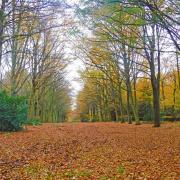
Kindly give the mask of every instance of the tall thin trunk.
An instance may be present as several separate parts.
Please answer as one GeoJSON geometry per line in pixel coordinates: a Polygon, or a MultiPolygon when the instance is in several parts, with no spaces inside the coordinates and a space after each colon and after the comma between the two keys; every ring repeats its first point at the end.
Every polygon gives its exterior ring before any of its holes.
{"type": "Polygon", "coordinates": [[[152,79],[152,83],[153,95],[153,101],[154,117],[154,126],[156,127],[160,127],[160,95],[159,91],[160,91],[159,87],[159,83],[158,82],[153,75],[152,79]]]}
{"type": "Polygon", "coordinates": [[[151,61],[150,65],[151,69],[151,80],[153,91],[153,98],[154,116],[154,127],[160,127],[160,56],[159,39],[159,30],[157,26],[156,27],[156,36],[155,33],[155,26],[153,26],[152,29],[153,32],[152,37],[152,41],[151,48],[152,48],[150,53],[151,55],[151,61]],[[158,61],[157,66],[157,75],[156,77],[155,64],[155,49],[156,37],[157,39],[157,44],[158,48],[157,60],[158,61]]]}
{"type": "Polygon", "coordinates": [[[136,85],[136,77],[134,75],[134,82],[133,86],[134,96],[134,101],[135,107],[137,110],[137,98],[136,85]]]}
{"type": "Polygon", "coordinates": [[[164,79],[162,79],[161,84],[162,95],[162,99],[163,103],[162,102],[163,106],[162,109],[163,107],[163,111],[166,109],[165,104],[164,100],[165,102],[165,98],[164,85],[164,79]]]}
{"type": "Polygon", "coordinates": [[[130,114],[130,95],[128,89],[127,92],[127,112],[128,120],[129,124],[132,124],[132,120],[130,114]]]}
{"type": "Polygon", "coordinates": [[[15,14],[15,0],[12,0],[12,42],[11,51],[12,49],[11,56],[12,65],[11,70],[11,95],[14,96],[16,95],[16,78],[15,80],[16,63],[17,47],[17,43],[15,37],[16,39],[15,35],[16,33],[15,14]]]}
{"type": "Polygon", "coordinates": [[[118,98],[119,102],[119,108],[120,116],[120,120],[123,124],[124,120],[123,113],[123,108],[122,97],[122,93],[121,86],[122,82],[119,81],[119,86],[118,84],[119,90],[119,94],[118,98]]]}
{"type": "Polygon", "coordinates": [[[177,70],[178,82],[178,86],[180,90],[180,73],[179,60],[179,55],[177,50],[176,53],[176,62],[177,70]]]}
{"type": "Polygon", "coordinates": [[[3,0],[2,1],[2,3],[0,9],[0,89],[2,89],[2,74],[1,70],[2,60],[3,46],[3,42],[4,38],[3,40],[4,28],[4,20],[5,16],[4,18],[5,6],[5,2],[7,1],[3,0]]]}
{"type": "Polygon", "coordinates": [[[115,93],[115,89],[114,84],[111,80],[110,82],[111,86],[110,89],[111,87],[112,97],[112,101],[115,114],[115,121],[118,121],[118,113],[117,109],[116,98],[114,97],[116,97],[115,93]]]}
{"type": "Polygon", "coordinates": [[[176,92],[177,88],[175,87],[177,87],[176,74],[175,72],[173,80],[174,84],[173,97],[173,112],[175,112],[176,100],[176,92]]]}
{"type": "Polygon", "coordinates": [[[150,67],[151,78],[151,82],[153,93],[153,102],[154,120],[154,127],[160,127],[160,59],[159,34],[159,29],[157,26],[153,25],[151,25],[152,33],[149,37],[147,27],[145,27],[143,28],[144,34],[143,40],[145,53],[150,67]],[[157,43],[157,72],[156,74],[155,56],[155,49],[157,43]],[[147,43],[147,39],[148,41],[148,46],[147,43]]]}
{"type": "Polygon", "coordinates": [[[125,80],[127,91],[127,111],[129,118],[128,116],[129,120],[129,123],[132,123],[129,111],[130,111],[130,106],[135,120],[136,122],[136,124],[140,124],[138,115],[137,110],[135,106],[133,97],[131,85],[130,74],[130,64],[131,60],[130,59],[131,57],[129,49],[128,48],[127,50],[125,45],[123,45],[123,52],[124,50],[123,54],[124,68],[125,80]],[[128,51],[128,55],[127,53],[126,51],[128,51]]]}

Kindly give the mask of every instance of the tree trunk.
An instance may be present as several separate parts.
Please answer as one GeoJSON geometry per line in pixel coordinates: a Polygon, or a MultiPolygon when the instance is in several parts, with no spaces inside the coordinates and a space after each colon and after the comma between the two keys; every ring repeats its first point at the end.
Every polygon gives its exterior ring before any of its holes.
{"type": "Polygon", "coordinates": [[[119,102],[119,106],[120,116],[120,120],[123,124],[125,122],[123,116],[123,109],[122,96],[121,88],[121,84],[119,84],[119,97],[118,95],[119,99],[118,97],[119,102]]]}
{"type": "Polygon", "coordinates": [[[176,62],[177,70],[178,82],[178,86],[180,90],[180,71],[179,62],[179,58],[178,51],[176,51],[176,62]]]}
{"type": "Polygon", "coordinates": [[[11,52],[12,50],[11,55],[11,60],[12,64],[11,69],[11,95],[14,96],[16,95],[16,81],[15,77],[16,69],[16,64],[17,48],[17,43],[15,37],[16,32],[15,21],[15,0],[13,0],[12,3],[12,43],[11,50],[12,48],[11,52]]]}
{"type": "Polygon", "coordinates": [[[3,42],[4,38],[3,40],[4,28],[4,18],[5,6],[5,2],[7,1],[3,0],[2,1],[2,3],[0,9],[0,89],[2,89],[2,74],[1,70],[2,60],[3,46],[3,42]]]}
{"type": "Polygon", "coordinates": [[[164,112],[166,108],[165,105],[165,98],[164,85],[164,79],[162,79],[161,83],[162,97],[162,108],[164,112]]]}
{"type": "Polygon", "coordinates": [[[130,116],[130,104],[129,91],[127,89],[127,112],[128,120],[129,124],[132,124],[132,120],[130,116]]]}
{"type": "MultiPolygon", "coordinates": [[[[124,68],[125,80],[127,91],[127,109],[128,107],[127,111],[129,115],[130,114],[129,111],[130,106],[133,113],[134,118],[136,122],[136,124],[140,124],[138,115],[136,107],[134,101],[132,91],[131,85],[130,74],[130,64],[131,60],[130,51],[128,50],[129,53],[127,54],[125,45],[123,45],[123,49],[124,53],[123,54],[124,68]]],[[[131,117],[129,117],[129,123],[132,123],[131,117]]]]}
{"type": "Polygon", "coordinates": [[[145,27],[143,28],[144,34],[143,40],[145,53],[149,64],[151,76],[151,82],[153,93],[153,101],[154,119],[154,127],[160,127],[160,72],[161,74],[160,69],[160,41],[159,43],[160,33],[159,28],[153,24],[151,27],[152,32],[149,36],[148,32],[147,27],[145,27]],[[155,58],[155,49],[157,45],[157,57],[155,58]],[[158,59],[157,60],[157,65],[155,65],[155,59],[158,59]],[[148,44],[146,40],[146,38],[148,40],[148,44]],[[157,71],[156,73],[156,69],[157,67],[157,71]]]}
{"type": "Polygon", "coordinates": [[[173,114],[175,112],[176,100],[176,89],[177,91],[176,86],[177,86],[176,77],[176,72],[174,75],[174,80],[173,78],[174,84],[173,97],[173,114]]]}
{"type": "Polygon", "coordinates": [[[154,127],[160,127],[160,101],[159,90],[158,83],[154,81],[152,82],[153,92],[153,102],[154,116],[154,127]]]}

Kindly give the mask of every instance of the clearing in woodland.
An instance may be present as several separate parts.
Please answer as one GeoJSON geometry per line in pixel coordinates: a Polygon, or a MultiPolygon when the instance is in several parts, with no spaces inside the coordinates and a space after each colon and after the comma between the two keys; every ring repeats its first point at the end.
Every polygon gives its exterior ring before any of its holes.
{"type": "Polygon", "coordinates": [[[27,131],[15,133],[0,133],[0,179],[43,179],[41,180],[48,179],[98,179],[102,180],[111,179],[158,179],[167,179],[171,180],[180,178],[179,158],[180,152],[180,143],[178,135],[180,134],[180,128],[179,123],[172,123],[162,124],[162,128],[153,128],[152,125],[145,124],[138,126],[126,124],[108,122],[106,123],[75,123],[53,124],[43,124],[42,126],[32,127],[28,127],[27,131]]]}

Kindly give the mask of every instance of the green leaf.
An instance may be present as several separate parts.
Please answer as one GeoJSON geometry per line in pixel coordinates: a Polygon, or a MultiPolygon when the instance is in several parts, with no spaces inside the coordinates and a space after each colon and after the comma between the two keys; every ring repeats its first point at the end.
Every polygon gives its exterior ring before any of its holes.
{"type": "Polygon", "coordinates": [[[142,8],[138,7],[126,7],[123,9],[124,11],[125,12],[132,15],[139,14],[143,13],[144,11],[142,8]]]}

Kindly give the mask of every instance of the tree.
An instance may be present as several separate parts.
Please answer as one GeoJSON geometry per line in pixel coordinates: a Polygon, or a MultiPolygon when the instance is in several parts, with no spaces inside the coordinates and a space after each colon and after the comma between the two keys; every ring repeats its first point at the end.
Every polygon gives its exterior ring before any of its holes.
{"type": "Polygon", "coordinates": [[[52,120],[54,122],[65,121],[70,107],[70,90],[68,87],[68,82],[64,79],[65,75],[65,68],[68,62],[64,57],[64,51],[66,34],[65,30],[68,24],[64,15],[66,5],[64,1],[46,1],[42,0],[38,1],[20,0],[11,0],[9,1],[3,0],[0,9],[1,16],[0,21],[0,47],[0,62],[2,81],[1,86],[1,90],[5,90],[13,96],[27,96],[29,104],[28,113],[30,119],[39,119],[44,122],[52,120]],[[56,21],[61,17],[61,20],[56,21]]]}
{"type": "MultiPolygon", "coordinates": [[[[80,20],[88,18],[92,22],[88,24],[84,21],[83,22],[90,30],[93,29],[93,36],[96,36],[91,41],[96,42],[96,45],[101,46],[102,44],[106,44],[105,48],[107,49],[113,58],[114,61],[119,62],[116,65],[120,71],[127,88],[127,111],[132,111],[138,125],[138,116],[136,102],[137,104],[136,93],[136,84],[139,78],[137,74],[142,75],[147,74],[151,81],[153,96],[154,124],[155,128],[160,126],[160,113],[161,109],[160,104],[160,93],[161,71],[163,56],[170,52],[177,55],[177,51],[171,50],[174,44],[177,50],[179,47],[177,40],[179,36],[177,29],[178,21],[176,20],[177,16],[176,13],[178,9],[174,7],[175,3],[177,5],[176,1],[173,3],[169,1],[164,1],[150,2],[145,0],[139,1],[134,0],[130,1],[84,1],[83,9],[78,9],[80,20]],[[165,36],[165,32],[168,32],[169,37],[165,36]],[[137,60],[133,57],[140,56],[137,60]],[[133,86],[134,93],[132,93],[132,88],[133,86]],[[169,48],[166,44],[170,44],[169,48]],[[167,5],[170,5],[169,10],[167,5]],[[174,20],[171,16],[174,15],[174,20]]],[[[109,71],[101,66],[96,66],[101,70],[106,72],[107,77],[112,75],[109,71]]],[[[108,59],[100,62],[104,65],[107,61],[111,62],[112,58],[108,59]]],[[[176,63],[178,67],[178,58],[176,55],[176,63]]]]}

